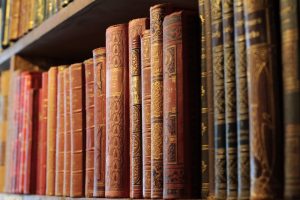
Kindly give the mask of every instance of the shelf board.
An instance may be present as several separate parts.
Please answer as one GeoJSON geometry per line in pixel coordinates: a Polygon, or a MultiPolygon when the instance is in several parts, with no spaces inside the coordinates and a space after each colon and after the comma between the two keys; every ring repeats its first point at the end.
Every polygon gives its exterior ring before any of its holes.
{"type": "Polygon", "coordinates": [[[122,23],[127,23],[129,20],[140,17],[149,17],[149,10],[150,6],[160,3],[168,2],[185,9],[197,10],[197,0],[128,0],[124,1],[116,0],[75,0],[66,7],[62,9],[57,13],[46,20],[40,25],[28,33],[10,47],[4,50],[0,55],[0,69],[6,66],[10,57],[16,54],[20,55],[36,63],[45,67],[50,67],[46,65],[65,64],[69,64],[73,62],[79,62],[92,56],[92,49],[105,45],[105,29],[111,25],[122,23]]]}

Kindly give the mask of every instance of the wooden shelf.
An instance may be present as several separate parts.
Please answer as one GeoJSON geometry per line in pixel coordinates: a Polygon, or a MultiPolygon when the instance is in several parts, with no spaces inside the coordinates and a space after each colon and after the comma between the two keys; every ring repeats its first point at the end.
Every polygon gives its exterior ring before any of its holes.
{"type": "Polygon", "coordinates": [[[95,48],[105,45],[105,31],[108,26],[120,23],[125,23],[134,18],[149,16],[149,8],[154,4],[167,2],[172,3],[176,6],[187,9],[197,10],[198,2],[197,0],[113,0],[75,0],[67,6],[41,24],[11,46],[3,51],[0,55],[0,69],[8,65],[10,57],[16,54],[20,55],[33,62],[43,67],[49,67],[50,64],[65,64],[82,61],[92,56],[91,51],[95,48]]]}

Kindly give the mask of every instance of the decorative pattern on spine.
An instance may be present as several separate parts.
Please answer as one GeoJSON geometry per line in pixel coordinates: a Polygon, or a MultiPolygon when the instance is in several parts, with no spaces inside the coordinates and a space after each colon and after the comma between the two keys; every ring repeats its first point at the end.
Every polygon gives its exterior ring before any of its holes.
{"type": "Polygon", "coordinates": [[[250,148],[251,152],[250,155],[251,171],[250,175],[251,183],[250,199],[254,200],[271,199],[283,199],[283,136],[282,124],[281,85],[280,58],[279,47],[277,43],[280,39],[276,33],[279,27],[279,2],[271,0],[260,1],[260,0],[250,1],[244,1],[245,30],[246,36],[247,68],[249,96],[250,148]]]}
{"type": "Polygon", "coordinates": [[[221,0],[211,0],[211,17],[212,45],[213,72],[214,90],[214,111],[215,143],[215,197],[218,199],[226,199],[226,191],[227,187],[226,176],[226,140],[225,117],[225,103],[224,68],[224,62],[223,39],[223,34],[222,11],[222,4],[221,0]]]}
{"type": "Polygon", "coordinates": [[[106,147],[106,88],[106,52],[104,47],[101,48],[93,49],[94,73],[94,108],[95,106],[94,113],[94,118],[95,122],[94,123],[95,127],[94,132],[94,150],[95,148],[94,157],[94,184],[93,197],[105,197],[105,169],[106,147]]]}
{"type": "Polygon", "coordinates": [[[85,70],[85,91],[86,113],[86,149],[85,156],[86,154],[85,173],[85,197],[93,197],[94,165],[94,65],[93,60],[92,58],[85,61],[84,60],[85,70]]]}
{"type": "Polygon", "coordinates": [[[84,67],[82,63],[73,64],[69,67],[70,73],[70,107],[71,141],[71,159],[70,182],[70,197],[80,197],[84,195],[84,174],[85,158],[84,154],[85,144],[85,129],[86,125],[85,116],[85,100],[84,96],[85,92],[85,80],[84,82],[85,72],[84,67]]]}
{"type": "Polygon", "coordinates": [[[247,73],[246,53],[245,34],[245,26],[244,17],[243,0],[234,0],[234,42],[235,56],[236,78],[236,96],[237,101],[236,105],[237,117],[237,143],[238,147],[237,152],[238,157],[237,162],[238,195],[238,199],[245,200],[249,199],[250,193],[250,170],[249,147],[249,124],[248,101],[248,96],[247,73]]]}
{"type": "Polygon", "coordinates": [[[149,20],[146,18],[142,18],[136,19],[130,21],[128,25],[129,37],[129,87],[130,97],[129,101],[130,107],[130,198],[142,198],[142,127],[141,90],[141,64],[140,47],[141,49],[140,41],[140,37],[143,31],[147,28],[149,28],[149,20]]]}
{"type": "Polygon", "coordinates": [[[67,69],[64,69],[64,90],[65,94],[64,99],[64,137],[65,137],[64,142],[65,142],[64,147],[64,177],[63,192],[63,196],[69,196],[70,194],[70,179],[71,159],[71,135],[70,108],[70,72],[69,68],[65,68],[67,69]]]}
{"type": "Polygon", "coordinates": [[[281,0],[280,8],[281,10],[281,20],[282,54],[283,71],[284,105],[285,151],[285,199],[300,199],[300,166],[298,161],[300,160],[300,146],[299,148],[300,140],[300,108],[299,104],[300,100],[300,65],[299,56],[300,58],[299,25],[300,3],[296,0],[281,0]]]}
{"type": "Polygon", "coordinates": [[[172,9],[171,9],[169,4],[160,4],[150,8],[150,25],[151,33],[150,31],[151,39],[151,101],[151,143],[151,198],[162,198],[163,192],[163,40],[163,20],[166,15],[170,13],[172,9]]]}
{"type": "Polygon", "coordinates": [[[56,173],[55,178],[56,176],[55,185],[55,195],[58,196],[62,196],[63,194],[63,187],[64,175],[63,177],[64,171],[64,94],[65,96],[64,89],[64,70],[65,66],[61,66],[58,68],[57,89],[57,121],[56,142],[56,170],[55,168],[56,173]]]}
{"type": "Polygon", "coordinates": [[[141,40],[141,51],[142,83],[142,145],[143,151],[142,155],[143,159],[143,166],[142,170],[143,178],[143,198],[151,198],[151,77],[150,52],[151,54],[150,47],[150,30],[144,30],[141,40]]]}
{"type": "Polygon", "coordinates": [[[106,101],[106,161],[105,192],[105,196],[110,198],[115,197],[122,197],[124,198],[129,196],[129,160],[129,112],[129,99],[128,76],[129,78],[128,70],[128,28],[127,24],[121,24],[109,27],[106,31],[107,64],[106,73],[107,92],[106,101]]]}
{"type": "Polygon", "coordinates": [[[201,198],[205,200],[208,196],[209,174],[210,169],[209,166],[209,151],[208,146],[209,148],[208,121],[208,112],[207,97],[208,93],[207,82],[207,78],[206,55],[206,46],[205,27],[204,0],[199,0],[198,5],[199,3],[199,14],[201,25],[201,139],[202,145],[201,152],[202,150],[201,157],[201,167],[202,173],[201,177],[202,181],[201,186],[201,198]]]}
{"type": "Polygon", "coordinates": [[[12,41],[16,40],[18,37],[18,29],[20,17],[20,10],[21,0],[13,0],[11,4],[11,13],[12,11],[10,18],[11,18],[10,20],[9,35],[9,39],[12,41]]]}
{"type": "Polygon", "coordinates": [[[57,104],[57,78],[58,68],[56,67],[51,67],[48,72],[48,97],[47,126],[47,164],[46,171],[47,169],[46,180],[46,195],[50,196],[55,194],[55,161],[56,139],[56,130],[57,126],[56,122],[57,104]]]}

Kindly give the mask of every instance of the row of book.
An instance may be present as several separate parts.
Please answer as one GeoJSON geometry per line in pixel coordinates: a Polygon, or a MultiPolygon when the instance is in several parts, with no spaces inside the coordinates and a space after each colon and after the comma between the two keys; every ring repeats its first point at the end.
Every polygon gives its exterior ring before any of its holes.
{"type": "Polygon", "coordinates": [[[93,58],[86,60],[82,63],[52,67],[46,73],[34,67],[30,70],[17,70],[10,73],[8,126],[6,143],[5,184],[4,191],[10,193],[33,194],[79,197],[120,197],[143,198],[200,198],[201,186],[200,85],[200,22],[197,12],[180,10],[168,4],[160,4],[150,8],[150,18],[141,18],[132,20],[127,24],[111,25],[106,31],[106,46],[93,50],[93,58]]]}
{"type": "Polygon", "coordinates": [[[0,27],[1,45],[2,49],[7,47],[13,42],[14,42],[36,27],[40,24],[46,19],[57,12],[62,8],[68,5],[72,0],[1,0],[0,19],[0,27]]]}
{"type": "Polygon", "coordinates": [[[202,133],[202,198],[227,199],[300,199],[300,148],[299,144],[300,136],[300,64],[299,60],[300,52],[299,32],[300,8],[299,0],[199,0],[199,11],[201,22],[201,63],[202,77],[201,81],[202,133]]]}

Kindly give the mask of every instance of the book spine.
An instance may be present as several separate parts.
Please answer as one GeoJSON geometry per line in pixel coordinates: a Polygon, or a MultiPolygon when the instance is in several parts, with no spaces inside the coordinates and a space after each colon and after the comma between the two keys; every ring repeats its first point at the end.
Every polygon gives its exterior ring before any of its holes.
{"type": "Polygon", "coordinates": [[[84,195],[84,181],[85,157],[83,152],[85,148],[85,129],[86,125],[85,116],[85,100],[84,96],[85,92],[85,84],[84,80],[85,74],[84,67],[81,63],[77,63],[70,66],[70,104],[71,136],[71,160],[70,183],[70,197],[80,197],[84,195]]]}
{"type": "Polygon", "coordinates": [[[142,18],[136,19],[130,21],[128,25],[129,39],[129,84],[130,96],[129,101],[130,107],[129,112],[130,110],[130,198],[142,198],[142,137],[141,139],[142,128],[141,119],[142,121],[141,98],[141,74],[140,51],[140,37],[142,33],[149,25],[149,20],[146,18],[142,18]]]}
{"type": "Polygon", "coordinates": [[[18,39],[18,29],[19,21],[20,9],[20,5],[21,1],[19,0],[14,0],[10,3],[12,3],[11,22],[10,20],[10,40],[12,40],[13,41],[18,39]]]}
{"type": "Polygon", "coordinates": [[[210,169],[209,164],[209,148],[208,150],[209,145],[208,124],[208,112],[207,97],[209,90],[208,92],[207,83],[207,78],[206,55],[206,39],[205,34],[206,28],[204,22],[205,24],[205,15],[204,13],[205,9],[204,4],[204,0],[199,0],[199,14],[201,25],[201,144],[202,148],[201,149],[202,153],[201,154],[201,162],[202,170],[201,168],[202,174],[201,179],[201,198],[205,200],[208,196],[209,174],[210,169]]]}
{"type": "Polygon", "coordinates": [[[104,47],[93,50],[94,72],[94,102],[95,106],[94,113],[94,123],[95,127],[94,132],[94,150],[95,148],[94,157],[94,182],[93,197],[105,197],[105,169],[106,147],[106,52],[104,47]]]}
{"type": "Polygon", "coordinates": [[[143,178],[143,198],[151,198],[151,77],[150,52],[151,54],[150,47],[150,30],[144,30],[141,40],[141,61],[142,75],[141,73],[142,79],[142,118],[142,155],[143,159],[142,162],[143,166],[142,170],[143,178]]]}
{"type": "Polygon", "coordinates": [[[62,66],[58,67],[57,82],[57,109],[56,118],[57,120],[56,125],[57,123],[56,132],[56,152],[55,171],[55,196],[62,196],[63,192],[63,186],[64,176],[63,178],[64,170],[64,95],[65,97],[64,88],[64,68],[65,67],[62,66]]]}
{"type": "Polygon", "coordinates": [[[245,32],[245,24],[244,17],[243,0],[234,0],[234,47],[235,53],[236,87],[236,96],[237,104],[236,102],[237,128],[237,153],[238,157],[237,161],[237,167],[238,199],[249,199],[250,191],[250,181],[249,177],[250,171],[249,146],[249,124],[248,101],[248,96],[247,73],[246,53],[245,32]]]}
{"type": "Polygon", "coordinates": [[[36,25],[35,20],[35,16],[37,11],[36,8],[37,0],[31,0],[30,2],[28,19],[28,31],[33,29],[36,25]]]}
{"type": "Polygon", "coordinates": [[[283,71],[283,79],[284,101],[284,118],[285,140],[285,191],[285,199],[300,199],[300,184],[299,163],[294,161],[299,160],[300,150],[298,143],[300,140],[300,110],[299,106],[300,98],[300,66],[299,57],[300,53],[299,38],[299,20],[300,5],[298,0],[285,0],[287,1],[280,0],[281,26],[282,55],[283,71]]]}
{"type": "Polygon", "coordinates": [[[106,73],[107,93],[106,98],[106,157],[105,196],[110,198],[113,197],[128,197],[129,195],[129,148],[129,101],[128,76],[129,78],[128,69],[128,28],[127,24],[121,24],[109,27],[106,31],[107,64],[106,73]],[[114,51],[117,47],[118,51],[114,51]],[[118,152],[117,154],[113,152],[118,152]]]}
{"type": "Polygon", "coordinates": [[[3,23],[4,21],[3,35],[2,42],[1,40],[2,44],[2,45],[4,48],[9,46],[9,37],[10,33],[9,32],[10,28],[10,24],[11,8],[11,0],[6,0],[5,7],[5,17],[3,23]]]}
{"type": "Polygon", "coordinates": [[[250,139],[250,161],[251,172],[254,168],[256,173],[250,173],[251,186],[250,199],[283,199],[283,144],[282,115],[281,88],[280,55],[278,43],[280,39],[277,34],[279,19],[279,5],[277,1],[265,0],[267,1],[244,1],[245,30],[246,38],[247,68],[249,91],[249,105],[250,139]]]}
{"type": "Polygon", "coordinates": [[[67,69],[64,69],[64,94],[65,92],[64,101],[64,138],[65,136],[64,141],[65,142],[64,147],[64,173],[63,196],[70,196],[70,181],[71,153],[71,135],[70,131],[71,127],[70,126],[70,75],[69,68],[65,68],[67,69]]]}
{"type": "Polygon", "coordinates": [[[86,153],[85,174],[85,197],[93,197],[94,169],[94,128],[95,130],[94,121],[94,67],[93,58],[89,59],[84,62],[85,68],[85,91],[86,113],[86,153]]]}
{"type": "Polygon", "coordinates": [[[213,13],[211,16],[212,47],[213,71],[213,78],[214,100],[214,115],[215,123],[214,121],[215,143],[215,197],[218,199],[225,199],[227,186],[226,181],[226,140],[225,117],[225,97],[224,74],[224,63],[223,40],[223,34],[222,11],[222,2],[217,0],[211,0],[211,13],[213,13]]]}
{"type": "Polygon", "coordinates": [[[151,33],[150,31],[151,43],[151,100],[151,132],[152,136],[151,141],[151,198],[162,198],[163,194],[163,43],[163,21],[164,17],[172,11],[172,10],[169,4],[160,4],[150,8],[150,25],[151,33]]]}
{"type": "Polygon", "coordinates": [[[35,7],[35,17],[34,15],[35,24],[38,25],[42,23],[44,21],[45,17],[44,14],[45,16],[45,11],[44,13],[45,7],[45,0],[36,0],[35,7]]]}
{"type": "Polygon", "coordinates": [[[48,72],[48,100],[47,121],[47,153],[46,174],[46,195],[50,196],[55,194],[55,170],[56,138],[56,131],[57,125],[56,121],[57,105],[57,80],[58,68],[56,67],[51,67],[48,72]]]}

